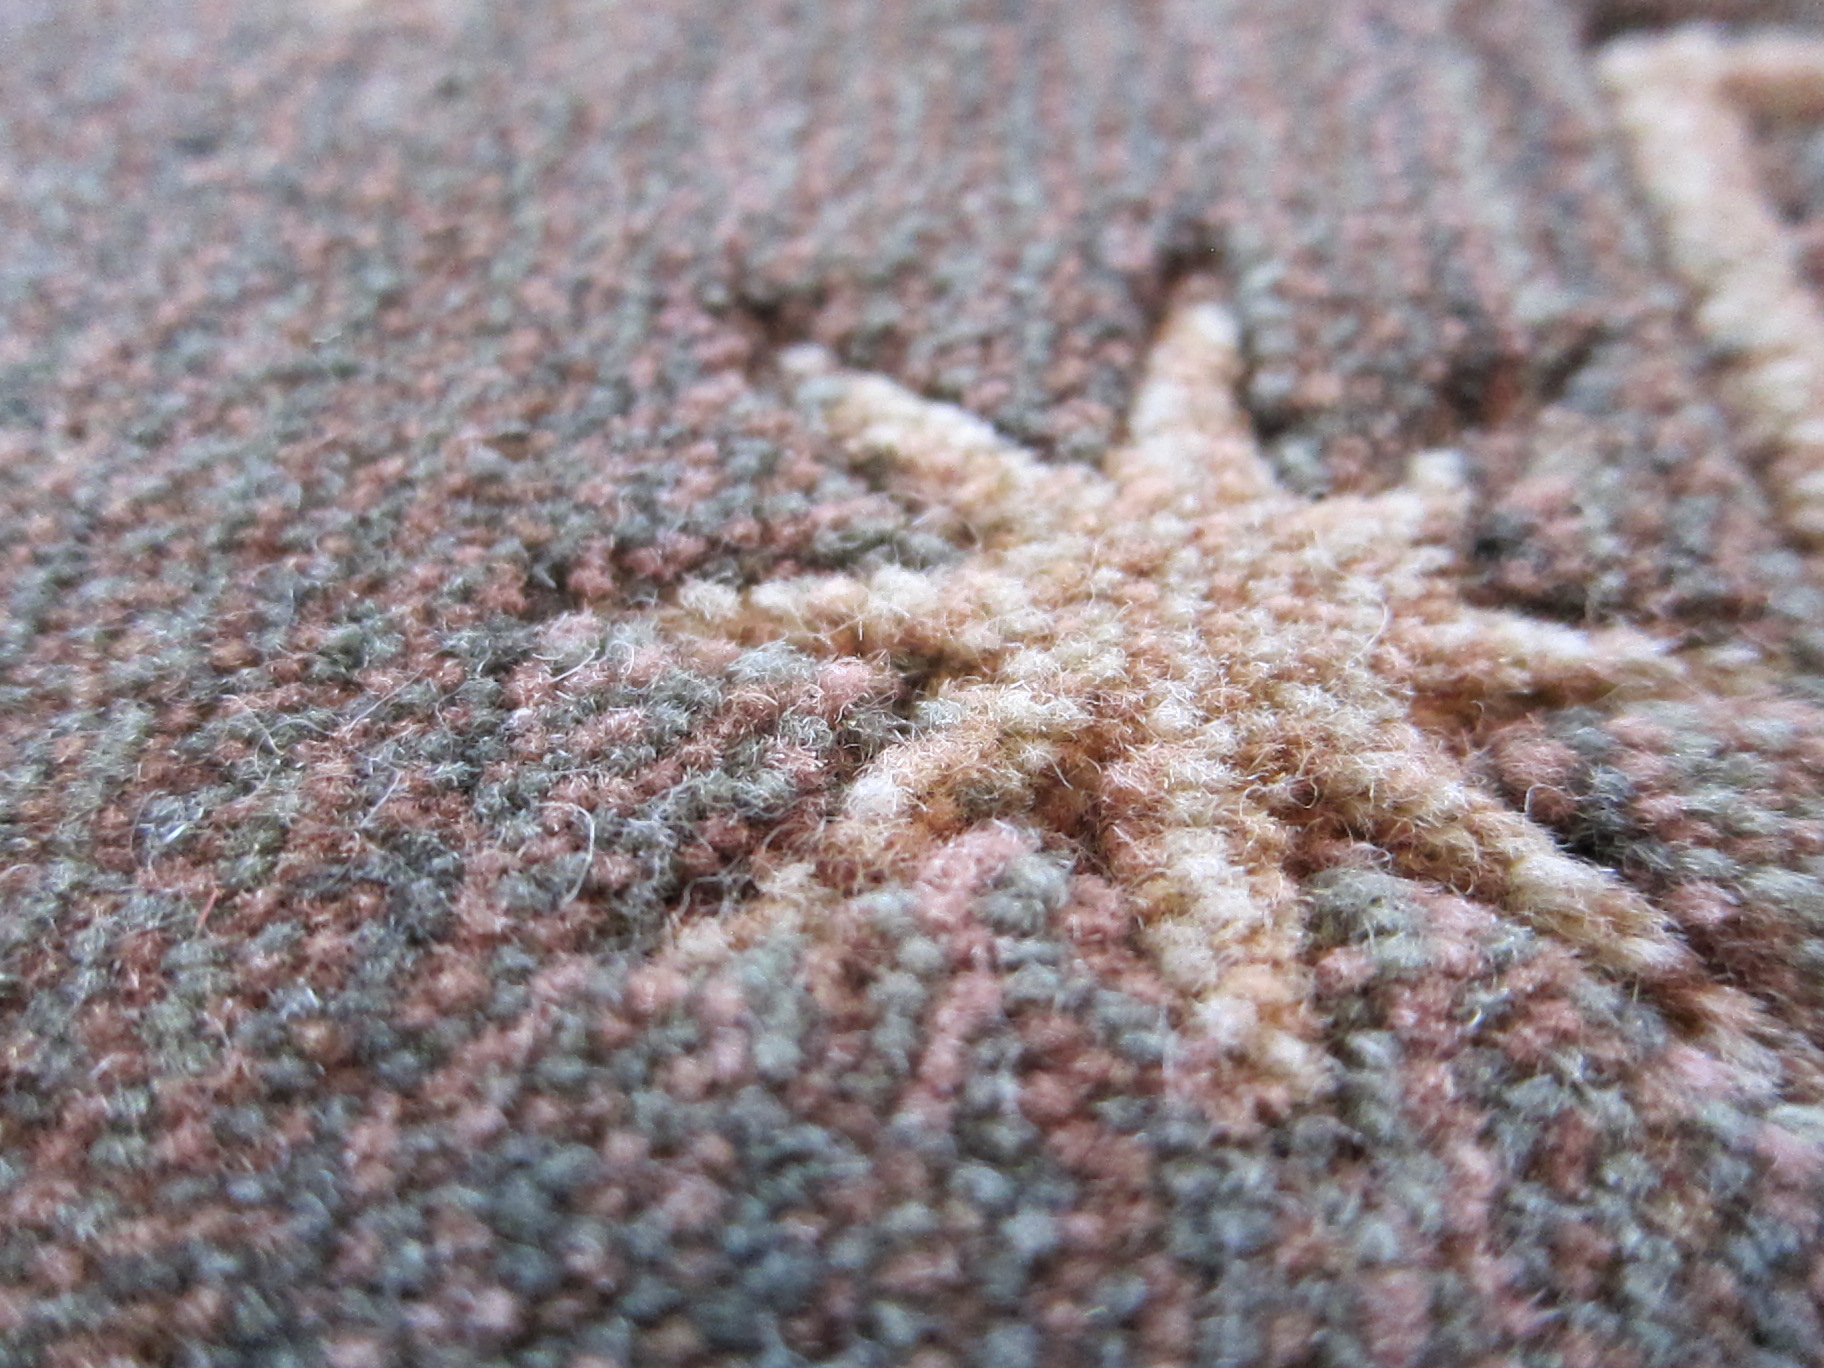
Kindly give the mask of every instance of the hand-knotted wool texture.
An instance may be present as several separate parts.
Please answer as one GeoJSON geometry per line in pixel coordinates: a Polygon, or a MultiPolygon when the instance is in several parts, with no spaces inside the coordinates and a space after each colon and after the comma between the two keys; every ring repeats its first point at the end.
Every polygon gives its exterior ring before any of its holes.
{"type": "Polygon", "coordinates": [[[1807,5],[1757,0],[1173,0],[1127,4],[161,0],[125,7],[0,5],[0,1099],[0,1366],[1232,1368],[1805,1368],[1824,1359],[1824,730],[1813,336],[1823,339],[1824,65],[1807,5]]]}

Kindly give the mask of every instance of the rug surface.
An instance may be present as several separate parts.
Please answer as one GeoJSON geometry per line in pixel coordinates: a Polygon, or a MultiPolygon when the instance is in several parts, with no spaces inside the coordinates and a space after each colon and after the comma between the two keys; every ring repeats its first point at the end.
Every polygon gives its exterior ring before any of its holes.
{"type": "Polygon", "coordinates": [[[0,15],[0,1366],[963,1368],[1808,1368],[1824,1358],[1824,21],[1806,0],[1059,0],[7,1],[0,15]]]}

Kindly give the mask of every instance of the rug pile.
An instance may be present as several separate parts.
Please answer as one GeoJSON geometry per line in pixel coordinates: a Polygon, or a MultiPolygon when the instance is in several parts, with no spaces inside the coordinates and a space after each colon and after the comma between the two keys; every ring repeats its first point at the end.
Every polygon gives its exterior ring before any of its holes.
{"type": "Polygon", "coordinates": [[[882,3],[859,0],[151,0],[0,7],[0,1173],[0,1368],[480,1368],[1497,1368],[1806,1368],[1824,1358],[1824,25],[1804,0],[1204,0],[882,3]]]}

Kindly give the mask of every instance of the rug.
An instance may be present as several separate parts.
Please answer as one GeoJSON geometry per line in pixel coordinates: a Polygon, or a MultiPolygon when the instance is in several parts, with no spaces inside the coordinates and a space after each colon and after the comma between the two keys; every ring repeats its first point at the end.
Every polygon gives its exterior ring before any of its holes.
{"type": "Polygon", "coordinates": [[[1824,1361],[1824,25],[1806,0],[738,0],[538,0],[11,0],[0,12],[0,1367],[831,1368],[1804,1368],[1824,1361]]]}

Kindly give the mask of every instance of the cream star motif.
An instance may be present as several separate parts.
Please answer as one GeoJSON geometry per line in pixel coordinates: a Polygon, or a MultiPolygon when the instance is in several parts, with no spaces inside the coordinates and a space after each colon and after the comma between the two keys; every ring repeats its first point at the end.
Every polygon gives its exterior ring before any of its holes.
{"type": "Polygon", "coordinates": [[[1704,1042],[1758,1068],[1769,1067],[1751,1000],[1712,982],[1654,908],[1610,873],[1562,852],[1547,833],[1475,781],[1460,742],[1476,709],[1588,701],[1628,684],[1651,691],[1674,685],[1683,669],[1653,638],[1625,630],[1589,632],[1465,604],[1452,577],[1448,542],[1468,502],[1456,457],[1444,451],[1418,455],[1403,486],[1381,495],[1306,501],[1280,488],[1235,397],[1243,368],[1235,322],[1219,301],[1189,288],[1169,311],[1142,375],[1124,439],[1100,470],[1045,462],[962,409],[923,398],[879,375],[846,371],[816,348],[796,347],[782,359],[788,382],[855,460],[881,463],[895,492],[958,519],[970,551],[951,567],[795,578],[739,592],[711,584],[688,585],[670,614],[673,630],[754,644],[778,640],[824,657],[885,655],[924,681],[916,734],[874,758],[820,836],[819,861],[890,876],[975,823],[1022,823],[1091,856],[1131,898],[1144,947],[1184,1001],[1186,1025],[1291,1084],[1315,1084],[1322,1067],[1302,961],[1302,908],[1287,857],[1313,834],[1373,843],[1396,872],[1447,886],[1568,943],[1591,963],[1657,993],[1704,1042]]]}

